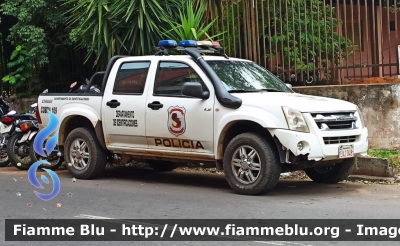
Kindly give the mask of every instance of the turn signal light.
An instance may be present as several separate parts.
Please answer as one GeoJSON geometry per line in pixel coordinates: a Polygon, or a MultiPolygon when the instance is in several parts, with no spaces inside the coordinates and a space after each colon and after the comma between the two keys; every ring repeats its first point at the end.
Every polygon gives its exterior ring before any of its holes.
{"type": "Polygon", "coordinates": [[[20,127],[22,132],[27,132],[29,130],[29,126],[28,123],[24,123],[20,125],[22,126],[20,127]]]}

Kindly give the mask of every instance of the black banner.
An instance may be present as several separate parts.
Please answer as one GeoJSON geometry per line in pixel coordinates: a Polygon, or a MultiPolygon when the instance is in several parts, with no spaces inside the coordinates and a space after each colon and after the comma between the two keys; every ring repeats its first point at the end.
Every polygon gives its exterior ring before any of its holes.
{"type": "Polygon", "coordinates": [[[358,220],[348,219],[344,220],[334,219],[330,220],[322,219],[276,220],[278,219],[264,220],[251,219],[247,220],[209,219],[151,219],[145,220],[137,219],[32,219],[28,220],[20,219],[5,219],[5,241],[12,241],[267,241],[271,240],[280,241],[400,241],[400,220],[358,220]]]}

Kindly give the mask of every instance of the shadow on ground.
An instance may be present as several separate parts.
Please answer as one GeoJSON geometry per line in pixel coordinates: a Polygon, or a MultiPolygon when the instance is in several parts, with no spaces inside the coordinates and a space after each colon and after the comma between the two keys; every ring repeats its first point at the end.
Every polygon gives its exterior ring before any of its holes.
{"type": "MultiPolygon", "coordinates": [[[[103,176],[95,180],[86,180],[85,182],[92,182],[99,183],[113,180],[116,182],[139,182],[148,184],[163,185],[167,185],[171,186],[177,185],[185,187],[193,187],[216,190],[217,189],[225,192],[234,193],[226,181],[224,175],[204,172],[196,172],[177,170],[169,172],[158,172],[149,168],[127,167],[121,168],[107,168],[103,176]]],[[[356,192],[361,189],[363,189],[364,184],[352,183],[324,184],[313,183],[313,181],[305,180],[299,180],[281,179],[278,183],[274,190],[268,193],[269,196],[302,195],[300,194],[315,195],[321,194],[328,195],[335,195],[337,194],[344,195],[344,193],[356,192]]],[[[70,178],[72,177],[64,167],[56,171],[61,178],[70,178]]]]}

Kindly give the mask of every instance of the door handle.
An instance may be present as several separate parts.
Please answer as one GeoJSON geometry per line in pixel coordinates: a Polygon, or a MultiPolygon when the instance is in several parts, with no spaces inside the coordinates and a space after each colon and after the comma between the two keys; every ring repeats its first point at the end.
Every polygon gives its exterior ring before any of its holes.
{"type": "Polygon", "coordinates": [[[148,104],[148,107],[154,110],[158,110],[163,107],[163,103],[162,105],[159,101],[155,101],[153,102],[148,104]]]}
{"type": "Polygon", "coordinates": [[[111,108],[115,108],[119,106],[120,106],[120,102],[116,101],[118,100],[113,99],[113,100],[107,102],[106,105],[110,107],[111,108]]]}

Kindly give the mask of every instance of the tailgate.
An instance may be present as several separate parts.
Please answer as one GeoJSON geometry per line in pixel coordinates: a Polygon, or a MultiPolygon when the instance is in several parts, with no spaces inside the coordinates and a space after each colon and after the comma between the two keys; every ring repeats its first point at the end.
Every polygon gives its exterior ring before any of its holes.
{"type": "Polygon", "coordinates": [[[41,129],[47,126],[49,122],[49,116],[47,110],[55,114],[59,120],[59,124],[69,117],[75,116],[79,115],[88,118],[92,122],[94,126],[101,117],[101,113],[102,95],[82,95],[71,93],[47,93],[39,96],[38,103],[38,108],[42,124],[39,125],[40,129],[41,129]]]}

